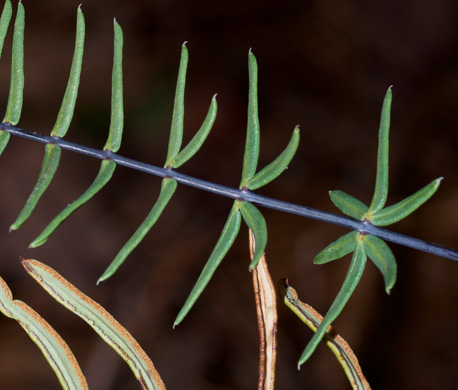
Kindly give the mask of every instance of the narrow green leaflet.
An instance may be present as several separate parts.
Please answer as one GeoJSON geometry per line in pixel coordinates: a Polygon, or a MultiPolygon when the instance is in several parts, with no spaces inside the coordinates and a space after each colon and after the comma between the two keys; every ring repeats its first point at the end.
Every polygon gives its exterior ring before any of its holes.
{"type": "Polygon", "coordinates": [[[61,384],[63,389],[74,390],[87,390],[88,386],[85,378],[76,359],[66,343],[60,336],[41,316],[25,303],[18,300],[14,300],[11,291],[3,279],[0,277],[0,310],[5,316],[17,320],[27,333],[40,349],[58,378],[61,384]]]}
{"type": "Polygon", "coordinates": [[[124,121],[123,94],[123,78],[122,65],[123,33],[120,26],[114,18],[114,55],[112,75],[112,90],[111,113],[111,117],[109,133],[104,149],[115,153],[119,150],[121,143],[124,121]]]}
{"type": "Polygon", "coordinates": [[[4,42],[12,15],[12,5],[10,0],[6,0],[4,6],[1,17],[0,18],[0,58],[1,56],[2,51],[4,43],[4,42]]]}
{"type": "MultiPolygon", "coordinates": [[[[325,337],[326,343],[335,355],[345,372],[354,390],[369,390],[370,387],[362,371],[357,358],[347,342],[331,327],[326,330],[325,337]]],[[[313,307],[304,303],[300,300],[296,291],[288,283],[288,279],[282,279],[279,283],[279,292],[285,304],[315,333],[322,322],[323,318],[313,307]]]]}
{"type": "Polygon", "coordinates": [[[122,264],[130,253],[135,249],[145,236],[151,229],[161,214],[173,195],[177,187],[177,183],[175,179],[167,178],[162,181],[160,194],[153,208],[137,230],[119,252],[115,258],[99,279],[97,284],[110,278],[122,264]]]}
{"type": "Polygon", "coordinates": [[[390,87],[385,96],[382,108],[381,118],[379,132],[379,142],[377,160],[377,169],[375,189],[372,201],[368,213],[370,215],[380,211],[384,206],[386,202],[388,190],[389,142],[390,114],[391,110],[392,92],[390,87]]]}
{"type": "Polygon", "coordinates": [[[263,216],[259,210],[252,204],[248,202],[239,202],[239,208],[242,216],[245,222],[249,228],[253,233],[255,240],[255,251],[251,262],[249,267],[250,271],[254,269],[257,265],[261,257],[264,253],[267,242],[267,229],[265,220],[263,216]]]}
{"type": "Polygon", "coordinates": [[[363,242],[366,253],[370,260],[375,264],[382,274],[384,279],[386,293],[389,294],[396,281],[397,273],[397,264],[394,256],[391,250],[385,242],[379,238],[371,235],[367,235],[363,237],[363,242]]]}
{"type": "Polygon", "coordinates": [[[8,131],[2,130],[0,128],[0,154],[1,156],[4,150],[7,145],[10,138],[10,134],[8,131]]]}
{"type": "MultiPolygon", "coordinates": [[[[83,14],[79,6],[77,13],[77,30],[74,53],[70,75],[57,119],[51,135],[61,137],[66,133],[72,118],[77,94],[81,69],[85,31],[83,14]]],[[[42,168],[36,184],[17,220],[11,225],[10,230],[16,230],[27,220],[36,206],[39,200],[51,182],[58,167],[60,161],[61,149],[58,145],[48,143],[45,147],[45,156],[42,163],[42,168]]],[[[18,53],[17,56],[23,58],[22,47],[21,50],[17,49],[18,53]]],[[[19,13],[21,8],[18,8],[18,14],[16,24],[18,24],[19,13]]],[[[13,41],[13,55],[15,50],[13,41]]],[[[22,21],[19,25],[23,25],[23,16],[22,21]]],[[[21,103],[22,101],[22,89],[21,91],[21,103]]],[[[18,110],[12,110],[13,113],[18,110]]],[[[15,117],[19,120],[19,116],[15,117]]]]}
{"type": "Polygon", "coordinates": [[[352,196],[342,191],[330,191],[329,194],[331,199],[335,206],[339,208],[343,213],[355,219],[359,220],[363,220],[368,211],[368,207],[360,201],[352,196]]]}
{"type": "Polygon", "coordinates": [[[258,99],[257,95],[258,71],[256,59],[250,49],[248,61],[249,69],[249,85],[248,108],[247,129],[247,133],[244,157],[240,188],[247,187],[248,182],[255,174],[258,161],[260,144],[260,129],[258,113],[258,99]]]}
{"type": "Polygon", "coordinates": [[[103,160],[98,174],[94,181],[91,185],[79,198],[68,205],[53,219],[37,238],[35,238],[28,248],[35,248],[45,243],[52,234],[59,226],[63,222],[75,211],[90,199],[105,186],[111,178],[116,167],[116,163],[111,160],[103,160]]]}
{"type": "Polygon", "coordinates": [[[64,137],[67,132],[71,122],[73,115],[79,86],[84,48],[85,32],[85,22],[83,13],[79,5],[77,12],[77,24],[75,45],[73,58],[68,82],[67,86],[54,128],[51,132],[51,136],[64,137]]]}
{"type": "MultiPolygon", "coordinates": [[[[53,136],[63,137],[66,133],[73,117],[81,71],[85,31],[84,16],[79,6],[77,16],[77,29],[74,54],[68,83],[56,123],[52,132],[53,136]]],[[[110,129],[105,148],[114,152],[118,150],[120,145],[123,127],[122,57],[122,30],[115,20],[114,25],[115,34],[113,75],[112,80],[112,109],[110,129]]],[[[111,178],[116,167],[116,162],[109,160],[103,160],[98,174],[91,186],[76,200],[70,204],[59,213],[36,239],[30,244],[31,248],[37,247],[45,243],[50,236],[64,220],[90,199],[106,185],[111,178]]],[[[29,216],[42,194],[49,184],[58,166],[59,158],[55,158],[52,165],[53,173],[39,176],[39,182],[34,190],[39,189],[39,196],[33,196],[33,207],[29,207],[27,212],[29,216]],[[47,181],[44,185],[42,180],[46,177],[47,181]]],[[[53,146],[57,151],[61,149],[57,146],[53,146]]]]}
{"type": "Polygon", "coordinates": [[[29,259],[30,260],[23,260],[23,266],[27,271],[51,296],[68,309],[88,323],[101,337],[108,344],[123,358],[130,367],[143,389],[158,390],[165,390],[164,384],[150,359],[138,343],[128,331],[99,304],[84,294],[59,274],[53,269],[38,261],[29,259]]]}
{"type": "Polygon", "coordinates": [[[423,204],[436,192],[439,187],[440,183],[443,178],[438,178],[409,197],[391,206],[385,208],[373,215],[370,220],[371,223],[377,226],[384,226],[392,224],[399,221],[409,215],[423,204]]]}
{"type": "Polygon", "coordinates": [[[183,134],[184,118],[184,97],[186,77],[188,61],[188,51],[186,47],[186,41],[182,46],[182,47],[177,84],[173,110],[170,136],[165,167],[172,166],[172,162],[179,152],[181,147],[183,134]]]}
{"type": "Polygon", "coordinates": [[[239,231],[241,223],[241,217],[239,209],[239,202],[235,201],[220,237],[201,273],[196,283],[179,313],[174,322],[174,327],[181,323],[209,282],[215,271],[228,251],[231,247],[239,231]]]}
{"type": "Polygon", "coordinates": [[[293,132],[291,139],[289,143],[285,149],[275,160],[260,171],[247,181],[246,186],[249,190],[254,190],[259,188],[269,183],[278,177],[287,167],[291,161],[295,154],[299,144],[300,134],[299,127],[296,127],[293,132]]]}
{"type": "Polygon", "coordinates": [[[11,69],[11,79],[9,97],[5,116],[3,121],[15,125],[19,122],[22,109],[24,81],[24,40],[25,18],[25,11],[21,1],[19,2],[15,21],[13,37],[12,62],[11,69]]]}
{"type": "Polygon", "coordinates": [[[216,93],[212,99],[207,115],[201,127],[185,148],[172,160],[170,166],[173,168],[178,168],[186,162],[195,155],[195,154],[200,148],[206,139],[208,135],[211,130],[213,125],[216,118],[217,110],[216,93]]]}
{"type": "MultiPolygon", "coordinates": [[[[5,39],[9,25],[12,15],[12,5],[10,0],[6,0],[4,6],[0,19],[0,59],[1,57],[2,51],[5,39]]],[[[0,129],[0,154],[1,156],[8,142],[11,134],[7,131],[0,129]]]]}
{"type": "Polygon", "coordinates": [[[19,229],[24,222],[28,219],[44,192],[48,187],[56,171],[60,161],[61,149],[57,144],[47,144],[45,147],[45,155],[43,160],[41,170],[37,182],[18,217],[14,223],[10,227],[10,231],[19,229]]]}
{"type": "Polygon", "coordinates": [[[367,258],[364,247],[359,240],[352,258],[351,264],[341,288],[329,310],[312,338],[306,347],[298,362],[298,368],[307,361],[323,338],[329,325],[338,317],[359,282],[364,270],[367,258]]]}
{"type": "Polygon", "coordinates": [[[318,253],[314,259],[314,264],[322,264],[341,258],[355,250],[357,245],[357,241],[360,234],[356,231],[353,231],[342,236],[318,253]]]}

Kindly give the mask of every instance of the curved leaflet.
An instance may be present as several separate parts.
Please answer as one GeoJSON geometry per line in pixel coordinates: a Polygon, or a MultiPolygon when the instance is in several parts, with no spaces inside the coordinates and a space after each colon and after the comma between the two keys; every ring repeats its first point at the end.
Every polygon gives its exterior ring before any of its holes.
{"type": "Polygon", "coordinates": [[[175,179],[167,178],[162,181],[160,196],[150,212],[141,225],[119,252],[115,258],[99,279],[98,279],[97,284],[110,278],[122,264],[130,253],[136,248],[155,223],[170,200],[177,187],[177,183],[175,179]]]}
{"type": "MultiPolygon", "coordinates": [[[[122,70],[122,53],[123,41],[122,30],[116,20],[114,22],[114,56],[112,78],[111,119],[109,133],[104,149],[114,153],[119,149],[121,141],[124,122],[123,103],[122,70]]],[[[31,248],[37,247],[45,243],[52,234],[71,214],[88,201],[106,185],[112,177],[117,164],[109,158],[101,161],[100,169],[95,179],[88,189],[77,199],[64,208],[48,225],[43,231],[29,246],[31,248]]],[[[76,93],[80,75],[84,33],[84,21],[80,7],[78,10],[78,20],[79,32],[77,33],[76,48],[70,79],[64,99],[66,103],[62,105],[61,112],[67,115],[59,114],[59,118],[53,131],[63,137],[70,123],[76,97],[76,93]]]]}
{"type": "Polygon", "coordinates": [[[314,259],[314,264],[322,264],[341,258],[355,250],[357,245],[357,241],[360,234],[356,231],[353,231],[342,236],[332,243],[330,244],[316,255],[314,259]]]}
{"type": "Polygon", "coordinates": [[[330,191],[329,195],[334,205],[340,209],[343,213],[355,219],[359,220],[363,220],[368,210],[368,207],[360,201],[354,197],[342,191],[330,191]]]}
{"type": "Polygon", "coordinates": [[[324,336],[328,327],[338,316],[343,309],[357,285],[363,273],[367,258],[364,246],[359,239],[354,253],[350,266],[341,288],[334,301],[314,335],[306,347],[299,360],[298,364],[298,368],[308,360],[324,336]]]}
{"type": "Polygon", "coordinates": [[[391,206],[385,208],[372,216],[370,220],[371,223],[377,226],[384,226],[392,224],[399,221],[409,215],[427,201],[436,192],[439,187],[440,183],[443,178],[438,178],[409,197],[391,206]]]}
{"type": "MultiPolygon", "coordinates": [[[[326,343],[336,357],[343,368],[354,390],[369,390],[370,386],[365,377],[360,366],[357,358],[348,344],[332,327],[328,327],[325,334],[326,343]]],[[[302,302],[299,298],[296,290],[289,285],[286,278],[279,281],[278,287],[280,295],[285,303],[312,331],[316,332],[322,322],[323,318],[314,308],[309,305],[302,302]]]]}
{"type": "Polygon", "coordinates": [[[215,271],[230,248],[235,240],[239,231],[241,223],[241,216],[238,203],[234,201],[234,204],[218,241],[202,271],[196,283],[174,322],[174,327],[181,323],[196,301],[209,282],[215,271]]]}
{"type": "Polygon", "coordinates": [[[71,203],[60,212],[48,225],[37,238],[35,238],[29,246],[29,248],[35,248],[45,243],[48,239],[59,226],[63,222],[75,211],[95,195],[111,178],[116,167],[116,162],[109,160],[103,160],[101,164],[100,170],[96,178],[89,188],[76,200],[71,203]]]}
{"type": "Polygon", "coordinates": [[[368,215],[370,215],[377,212],[383,208],[386,202],[388,190],[388,177],[389,155],[389,138],[390,118],[392,95],[391,86],[390,86],[385,96],[382,108],[381,118],[379,132],[379,141],[377,159],[377,169],[375,189],[372,201],[369,207],[368,215]]]}
{"type": "Polygon", "coordinates": [[[385,285],[385,289],[388,295],[396,282],[397,272],[397,264],[394,255],[386,243],[379,238],[371,235],[367,235],[363,237],[363,242],[366,253],[383,275],[385,285]]]}
{"type": "Polygon", "coordinates": [[[37,182],[19,215],[14,223],[10,227],[10,231],[19,229],[25,221],[29,218],[42,195],[48,187],[54,176],[59,164],[61,153],[61,149],[58,145],[52,144],[47,144],[45,147],[45,155],[42,162],[42,165],[37,182]]]}
{"type": "Polygon", "coordinates": [[[258,161],[260,144],[260,129],[258,113],[257,81],[258,73],[258,68],[256,59],[250,48],[248,59],[249,73],[248,113],[247,114],[247,132],[241,180],[240,188],[248,187],[248,182],[255,174],[258,161]]]}
{"type": "MultiPolygon", "coordinates": [[[[84,18],[81,10],[79,6],[77,14],[77,27],[75,47],[69,79],[58,116],[54,127],[51,133],[54,136],[63,136],[67,131],[73,115],[81,71],[84,42],[85,28],[84,18]]],[[[60,146],[53,144],[47,144],[45,147],[45,155],[42,165],[42,169],[35,185],[23,209],[16,220],[10,227],[10,231],[18,229],[30,216],[37,204],[39,200],[50,184],[59,165],[61,150],[60,146]]],[[[20,108],[12,109],[8,115],[19,120],[20,108]]],[[[18,53],[17,57],[23,57],[23,48],[17,48],[18,53]]],[[[12,103],[12,107],[19,107],[20,102],[12,103]]],[[[22,104],[22,88],[20,93],[14,93],[21,96],[21,106],[22,104]]],[[[10,97],[12,102],[19,99],[11,98],[11,92],[10,97]]],[[[15,76],[21,78],[23,87],[23,77],[15,76]]],[[[16,90],[21,89],[17,85],[16,90]]],[[[17,19],[19,18],[19,7],[17,19]]],[[[20,69],[22,66],[17,65],[20,69]]],[[[4,121],[9,121],[5,118],[4,121]]]]}
{"type": "Polygon", "coordinates": [[[294,130],[290,141],[285,149],[275,160],[253,176],[252,178],[247,181],[246,185],[248,189],[253,190],[257,189],[269,183],[278,177],[287,167],[296,153],[299,144],[300,134],[298,125],[294,130]]]}
{"type": "Polygon", "coordinates": [[[244,220],[247,225],[252,232],[254,236],[254,251],[251,262],[249,268],[250,271],[254,269],[257,265],[261,257],[263,256],[267,242],[267,229],[265,220],[261,212],[252,204],[248,202],[239,202],[239,209],[244,220]]]}
{"type": "Polygon", "coordinates": [[[55,270],[36,260],[29,259],[23,260],[22,264],[27,271],[48,293],[60,303],[87,322],[102,338],[106,342],[126,361],[141,384],[143,388],[155,390],[165,390],[165,387],[151,360],[130,333],[99,304],[84,294],[60,275],[55,270]]]}
{"type": "Polygon", "coordinates": [[[17,300],[13,300],[11,291],[2,278],[0,278],[0,311],[6,316],[17,320],[27,333],[40,349],[57,376],[61,384],[63,389],[74,390],[87,390],[88,386],[85,378],[76,359],[66,343],[54,329],[36,312],[22,301],[17,300]]]}
{"type": "Polygon", "coordinates": [[[22,109],[24,81],[24,40],[25,18],[25,12],[24,7],[21,1],[19,1],[14,27],[13,40],[12,56],[10,89],[6,112],[3,122],[6,122],[15,125],[19,122],[22,109]]]}

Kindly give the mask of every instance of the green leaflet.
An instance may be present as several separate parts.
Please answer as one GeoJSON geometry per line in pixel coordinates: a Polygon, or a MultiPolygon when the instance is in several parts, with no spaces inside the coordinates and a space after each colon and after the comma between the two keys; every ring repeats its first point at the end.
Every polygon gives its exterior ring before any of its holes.
{"type": "Polygon", "coordinates": [[[388,190],[389,142],[390,114],[391,109],[392,93],[390,86],[385,96],[382,109],[379,133],[379,142],[377,160],[377,169],[375,189],[372,201],[368,213],[370,215],[375,213],[382,209],[386,202],[388,190]]]}
{"type": "MultiPolygon", "coordinates": [[[[63,137],[68,129],[73,116],[74,109],[81,71],[82,59],[84,43],[84,33],[85,31],[83,14],[79,6],[78,11],[75,50],[70,75],[68,83],[56,124],[51,134],[55,136],[63,137]]],[[[112,80],[112,107],[110,128],[108,138],[106,142],[105,149],[115,152],[119,149],[121,141],[123,126],[122,57],[122,30],[115,20],[114,25],[115,38],[114,41],[114,60],[112,80]]],[[[75,211],[90,199],[106,185],[111,178],[116,167],[116,162],[109,160],[103,160],[98,174],[91,186],[76,200],[70,204],[59,213],[36,239],[31,243],[29,247],[34,248],[44,244],[57,227],[75,211]]],[[[58,161],[55,168],[57,169],[58,161]]]]}
{"type": "Polygon", "coordinates": [[[98,279],[97,284],[110,278],[122,264],[130,253],[134,250],[153,226],[170,200],[177,187],[177,183],[176,180],[169,178],[165,178],[162,182],[160,194],[153,208],[137,230],[119,252],[115,258],[99,279],[98,279]]]}
{"type": "Polygon", "coordinates": [[[216,93],[212,99],[207,115],[200,129],[199,130],[188,144],[171,162],[170,166],[173,168],[178,168],[186,162],[195,155],[195,154],[200,148],[204,142],[212,128],[213,125],[216,118],[217,110],[216,93]]]}
{"type": "Polygon", "coordinates": [[[1,17],[0,18],[0,58],[1,56],[2,51],[4,43],[4,42],[12,15],[12,5],[10,0],[6,0],[4,6],[1,17]]]}
{"type": "Polygon", "coordinates": [[[367,255],[374,263],[383,275],[385,285],[385,289],[388,295],[389,294],[396,281],[397,273],[397,264],[394,255],[386,243],[379,238],[371,235],[367,235],[363,237],[364,247],[367,255]]]}
{"type": "Polygon", "coordinates": [[[182,142],[184,119],[184,96],[188,58],[188,53],[185,42],[182,46],[181,56],[177,83],[172,118],[171,130],[165,167],[172,166],[172,161],[178,154],[180,150],[182,142]]]}
{"type": "Polygon", "coordinates": [[[263,216],[259,210],[252,204],[248,202],[240,202],[239,207],[241,214],[245,222],[249,228],[253,233],[255,240],[255,250],[252,261],[250,264],[249,269],[250,271],[254,269],[257,265],[261,257],[264,253],[267,242],[267,229],[265,220],[263,216]]]}
{"type": "Polygon", "coordinates": [[[19,2],[14,26],[13,41],[10,90],[6,112],[3,121],[15,125],[19,122],[22,109],[24,81],[24,40],[25,18],[25,11],[21,1],[19,2]]]}
{"type": "Polygon", "coordinates": [[[1,156],[4,150],[7,145],[10,138],[10,134],[9,132],[4,130],[0,130],[0,154],[1,156]]]}
{"type": "MultiPolygon", "coordinates": [[[[363,374],[357,358],[348,344],[342,337],[338,335],[334,329],[328,327],[324,337],[328,346],[332,351],[342,366],[354,390],[369,390],[370,386],[363,374]]],[[[311,329],[316,332],[323,319],[321,315],[314,309],[300,300],[297,293],[288,283],[287,279],[281,279],[278,285],[280,295],[287,306],[311,329]]]]}
{"type": "Polygon", "coordinates": [[[57,144],[47,144],[45,147],[45,155],[43,160],[41,170],[37,182],[32,191],[17,219],[10,227],[10,231],[19,229],[24,222],[28,219],[44,192],[48,187],[56,171],[60,161],[61,149],[57,144]]]}
{"type": "MultiPolygon", "coordinates": [[[[74,53],[70,75],[57,119],[54,127],[51,133],[52,136],[62,137],[67,131],[73,115],[81,70],[81,66],[83,51],[85,30],[83,14],[79,6],[77,13],[77,30],[74,53]]],[[[51,144],[47,144],[45,148],[45,156],[42,163],[42,168],[36,184],[17,220],[11,225],[10,230],[16,230],[27,220],[36,206],[39,200],[51,182],[58,167],[60,159],[61,149],[58,145],[51,144]]],[[[15,49],[22,54],[16,54],[23,61],[22,44],[21,42],[21,49],[15,49]]],[[[19,14],[21,8],[18,8],[18,14],[16,24],[18,24],[19,14]]],[[[21,90],[21,103],[22,101],[22,88],[21,90]]],[[[15,50],[13,41],[13,52],[15,50]]],[[[19,116],[15,115],[18,121],[19,116]]],[[[23,25],[23,15],[21,19],[23,25]]],[[[18,111],[12,109],[11,112],[18,111]]],[[[22,67],[19,63],[17,66],[22,67]]],[[[18,4],[22,7],[21,3],[18,4]]]]}
{"type": "Polygon", "coordinates": [[[111,113],[111,117],[109,133],[104,149],[115,153],[119,150],[121,143],[124,121],[123,94],[122,52],[123,46],[123,33],[120,26],[114,18],[114,55],[112,75],[112,90],[111,113]]]}
{"type": "Polygon", "coordinates": [[[341,288],[329,310],[312,338],[306,347],[299,360],[298,364],[298,368],[308,360],[324,336],[329,325],[337,318],[355,289],[363,273],[367,259],[364,246],[359,239],[354,253],[350,266],[341,288]]]}
{"type": "Polygon", "coordinates": [[[185,148],[180,152],[182,143],[184,124],[184,98],[188,58],[188,52],[185,42],[182,46],[181,56],[177,83],[174,104],[170,136],[166,161],[164,165],[166,167],[178,168],[195,155],[202,145],[210,132],[216,118],[217,110],[216,95],[213,96],[206,118],[198,131],[185,148]]]}
{"type": "Polygon", "coordinates": [[[65,221],[70,215],[95,195],[96,193],[100,191],[111,178],[116,167],[116,163],[111,160],[103,160],[98,174],[94,181],[91,185],[79,198],[68,205],[53,219],[43,231],[29,246],[29,248],[35,248],[44,244],[61,223],[65,221]]]}
{"type": "Polygon", "coordinates": [[[258,71],[256,59],[250,48],[248,60],[249,70],[249,86],[248,107],[247,132],[241,182],[240,188],[247,188],[248,182],[255,174],[259,155],[260,134],[260,130],[258,114],[257,80],[258,76],[258,71]]]}
{"type": "Polygon", "coordinates": [[[342,236],[318,253],[314,259],[314,264],[323,264],[343,257],[348,254],[352,252],[356,249],[358,238],[360,234],[356,231],[353,231],[342,236]]]}
{"type": "Polygon", "coordinates": [[[54,128],[51,132],[51,136],[64,137],[68,130],[73,116],[79,85],[81,72],[84,47],[85,33],[85,22],[83,13],[79,5],[77,12],[77,24],[75,45],[73,58],[69,78],[64,96],[61,105],[54,128]]]}
{"type": "Polygon", "coordinates": [[[329,194],[330,197],[335,206],[339,208],[343,213],[355,219],[359,220],[363,220],[368,211],[368,207],[360,201],[352,196],[342,191],[330,191],[329,194]]]}
{"type": "Polygon", "coordinates": [[[279,176],[287,167],[291,161],[295,154],[299,144],[300,134],[299,127],[296,127],[293,132],[291,139],[289,143],[285,149],[275,160],[260,171],[247,181],[246,186],[248,189],[253,190],[257,189],[269,183],[279,176]]]}
{"type": "MultiPolygon", "coordinates": [[[[175,99],[168,153],[165,166],[175,168],[183,164],[195,154],[202,145],[210,131],[215,120],[217,111],[216,94],[212,100],[208,113],[200,129],[182,152],[178,153],[182,142],[184,110],[184,95],[188,54],[185,44],[183,44],[178,78],[175,99]]],[[[123,247],[107,269],[99,279],[97,284],[111,277],[127,257],[138,245],[155,223],[170,200],[177,187],[177,182],[173,179],[167,178],[162,181],[161,194],[149,214],[130,239],[123,247]]],[[[122,59],[121,55],[122,43],[122,31],[115,21],[115,57],[113,71],[113,77],[112,124],[109,139],[106,146],[110,144],[111,134],[117,133],[113,128],[119,128],[119,143],[122,130],[122,115],[116,115],[117,112],[122,112],[122,74],[121,69],[122,59]]],[[[113,152],[117,151],[118,146],[113,149],[113,152]]]]}
{"type": "Polygon", "coordinates": [[[23,266],[32,277],[54,298],[68,309],[88,323],[101,337],[107,343],[125,360],[144,389],[159,390],[165,390],[165,387],[152,362],[145,352],[129,332],[99,304],[81,292],[53,269],[38,261],[29,259],[30,260],[23,260],[23,266]]]}
{"type": "Polygon", "coordinates": [[[231,247],[239,231],[241,223],[241,217],[239,209],[239,202],[235,201],[225,225],[218,241],[202,271],[196,283],[182,308],[178,314],[174,322],[174,327],[181,323],[209,282],[215,271],[228,251],[231,247]]]}
{"type": "MultiPolygon", "coordinates": [[[[12,5],[10,0],[6,0],[4,6],[0,19],[0,59],[1,57],[2,51],[5,39],[9,25],[12,15],[12,5]]],[[[1,156],[8,142],[11,134],[7,131],[0,129],[0,154],[1,156]]]]}
{"type": "Polygon", "coordinates": [[[27,333],[40,349],[47,360],[49,364],[56,374],[63,389],[74,390],[87,390],[88,386],[85,378],[73,354],[66,343],[48,323],[36,312],[30,307],[23,302],[18,300],[13,300],[11,291],[2,278],[0,278],[0,310],[5,316],[17,320],[27,333]]]}
{"type": "Polygon", "coordinates": [[[384,226],[392,224],[406,217],[428,200],[436,192],[439,187],[440,183],[443,178],[438,178],[407,198],[391,206],[385,208],[371,216],[370,222],[377,226],[384,226]]]}

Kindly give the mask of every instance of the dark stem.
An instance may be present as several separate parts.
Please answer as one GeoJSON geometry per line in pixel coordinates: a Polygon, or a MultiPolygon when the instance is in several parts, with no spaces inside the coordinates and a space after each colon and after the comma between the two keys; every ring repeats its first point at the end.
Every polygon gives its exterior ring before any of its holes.
{"type": "Polygon", "coordinates": [[[8,130],[11,134],[46,144],[51,143],[57,144],[63,149],[79,153],[100,159],[110,159],[123,166],[161,177],[172,177],[180,183],[213,193],[235,199],[247,201],[265,207],[345,227],[349,229],[376,236],[384,240],[453,260],[458,261],[458,251],[450,248],[445,247],[375,226],[367,222],[357,220],[312,208],[270,198],[253,193],[245,189],[241,190],[217,184],[182,174],[174,170],[158,167],[128,158],[109,152],[83,146],[58,138],[43,135],[22,129],[7,123],[0,123],[0,129],[8,130]]]}

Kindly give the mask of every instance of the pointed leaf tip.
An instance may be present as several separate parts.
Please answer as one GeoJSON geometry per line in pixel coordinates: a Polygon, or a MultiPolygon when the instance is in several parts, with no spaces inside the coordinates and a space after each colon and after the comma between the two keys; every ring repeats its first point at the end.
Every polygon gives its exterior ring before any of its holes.
{"type": "Polygon", "coordinates": [[[248,202],[240,202],[240,211],[245,222],[251,231],[253,232],[255,244],[255,249],[252,261],[249,267],[249,270],[252,271],[257,265],[260,259],[264,253],[267,242],[267,228],[265,220],[261,212],[252,204],[248,202]]]}
{"type": "Polygon", "coordinates": [[[173,328],[174,327],[181,323],[193,306],[211,279],[211,278],[222,260],[233,244],[238,234],[241,223],[241,214],[239,208],[240,202],[235,201],[222,232],[207,262],[202,270],[200,275],[184,304],[177,316],[174,322],[173,328]]]}
{"type": "Polygon", "coordinates": [[[412,195],[397,203],[381,210],[377,213],[370,217],[370,221],[373,225],[380,226],[384,226],[392,224],[399,221],[412,213],[432,197],[437,190],[443,177],[436,179],[412,195]]]}
{"type": "Polygon", "coordinates": [[[384,241],[377,237],[370,235],[366,235],[363,239],[364,247],[368,256],[382,273],[384,280],[386,293],[389,295],[396,281],[397,275],[397,265],[396,260],[390,248],[384,241]]]}
{"type": "Polygon", "coordinates": [[[300,136],[300,132],[298,127],[296,127],[293,132],[290,140],[288,144],[284,150],[280,154],[276,159],[247,181],[246,186],[249,190],[254,190],[263,186],[269,183],[277,178],[287,168],[294,156],[297,150],[299,144],[300,136]]]}

